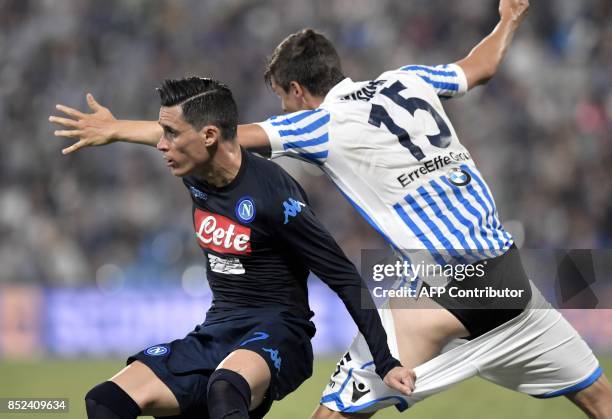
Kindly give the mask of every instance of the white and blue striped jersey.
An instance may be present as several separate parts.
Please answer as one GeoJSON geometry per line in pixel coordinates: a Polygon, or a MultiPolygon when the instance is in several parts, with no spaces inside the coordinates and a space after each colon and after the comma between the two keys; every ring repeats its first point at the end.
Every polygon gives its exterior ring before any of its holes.
{"type": "Polygon", "coordinates": [[[457,64],[434,66],[413,65],[386,72],[372,81],[354,82],[348,77],[332,88],[319,108],[275,117],[259,124],[266,132],[271,143],[272,157],[291,156],[318,165],[333,181],[363,217],[398,250],[427,249],[440,264],[450,263],[448,259],[474,261],[504,253],[512,244],[512,238],[500,223],[492,194],[470,155],[460,142],[442,106],[440,99],[459,96],[467,91],[467,81],[462,69],[457,64]]]}

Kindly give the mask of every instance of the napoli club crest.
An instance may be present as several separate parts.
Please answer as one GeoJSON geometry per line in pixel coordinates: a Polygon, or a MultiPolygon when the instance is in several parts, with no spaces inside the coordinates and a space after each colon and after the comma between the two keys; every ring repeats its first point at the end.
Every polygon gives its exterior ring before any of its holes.
{"type": "Polygon", "coordinates": [[[169,348],[166,346],[161,345],[157,345],[148,348],[144,351],[146,355],[153,356],[161,356],[165,355],[169,352],[169,348]]]}
{"type": "Polygon", "coordinates": [[[251,197],[243,197],[237,202],[235,210],[236,216],[239,220],[245,223],[250,223],[254,219],[256,214],[256,210],[254,202],[251,197]]]}

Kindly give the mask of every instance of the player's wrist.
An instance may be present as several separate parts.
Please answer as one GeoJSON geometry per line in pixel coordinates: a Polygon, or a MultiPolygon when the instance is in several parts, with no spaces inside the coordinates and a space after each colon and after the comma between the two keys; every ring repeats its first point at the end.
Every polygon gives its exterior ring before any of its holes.
{"type": "Polygon", "coordinates": [[[401,367],[402,365],[400,361],[395,358],[391,356],[383,365],[376,365],[376,371],[379,376],[384,380],[384,379],[389,372],[393,369],[397,367],[401,367]]]}
{"type": "Polygon", "coordinates": [[[109,143],[110,143],[122,140],[121,127],[121,121],[117,120],[114,120],[110,122],[109,123],[106,130],[106,135],[105,135],[109,143]]]}
{"type": "Polygon", "coordinates": [[[500,16],[499,24],[500,26],[514,30],[519,26],[522,20],[520,16],[509,13],[500,16]]]}

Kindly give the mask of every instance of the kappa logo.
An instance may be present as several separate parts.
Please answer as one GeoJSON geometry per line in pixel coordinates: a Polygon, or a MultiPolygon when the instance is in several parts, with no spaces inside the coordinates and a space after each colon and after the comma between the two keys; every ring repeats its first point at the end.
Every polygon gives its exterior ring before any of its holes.
{"type": "Polygon", "coordinates": [[[250,239],[251,229],[245,226],[236,223],[232,220],[219,214],[215,214],[196,208],[194,215],[194,222],[195,234],[199,244],[202,248],[211,250],[225,254],[235,254],[242,255],[251,253],[251,246],[250,239]]]}
{"type": "Polygon", "coordinates": [[[292,198],[288,198],[283,204],[285,220],[284,219],[284,224],[287,224],[289,221],[289,217],[295,217],[301,212],[302,208],[306,206],[305,204],[292,198]]]}
{"type": "Polygon", "coordinates": [[[279,351],[274,349],[266,348],[262,348],[262,350],[269,353],[270,355],[271,360],[273,361],[274,365],[277,370],[277,372],[280,372],[282,360],[280,356],[279,355],[279,351]]]}

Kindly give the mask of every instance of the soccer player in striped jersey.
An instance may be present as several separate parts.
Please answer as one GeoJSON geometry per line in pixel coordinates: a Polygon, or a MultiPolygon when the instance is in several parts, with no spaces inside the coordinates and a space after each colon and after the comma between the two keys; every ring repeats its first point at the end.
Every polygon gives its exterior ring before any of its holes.
{"type": "MultiPolygon", "coordinates": [[[[301,159],[319,166],[354,206],[390,244],[407,258],[409,249],[424,249],[437,264],[487,261],[486,278],[499,287],[507,280],[524,294],[512,308],[467,310],[447,298],[437,298],[421,310],[400,310],[393,299],[379,312],[390,339],[390,349],[407,366],[416,368],[416,390],[408,397],[388,389],[371,369],[371,355],[359,334],[341,361],[324,393],[315,418],[358,417],[393,404],[401,410],[464,379],[477,375],[499,385],[537,397],[566,396],[592,417],[612,418],[612,390],[589,347],[565,319],[547,303],[527,279],[511,237],[498,218],[493,196],[466,148],[461,145],[440,100],[458,96],[493,77],[528,7],[527,0],[500,0],[500,20],[496,28],[463,59],[455,63],[436,66],[408,65],[363,82],[355,82],[343,75],[339,57],[328,39],[309,29],[289,36],[276,48],[268,64],[266,80],[281,99],[286,115],[273,117],[265,122],[238,127],[240,142],[250,148],[262,149],[273,157],[284,155],[301,159]]],[[[119,121],[88,96],[94,114],[83,114],[66,107],[59,108],[75,119],[53,117],[53,121],[75,129],[59,131],[57,135],[80,139],[63,151],[68,154],[84,146],[105,144],[113,140],[150,144],[159,134],[151,123],[140,121],[119,121]]]]}

